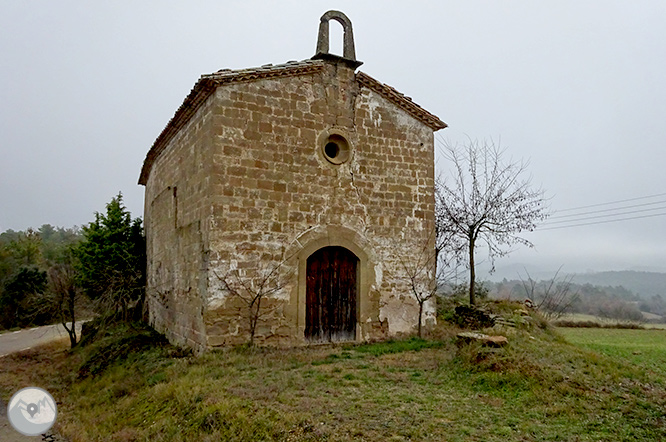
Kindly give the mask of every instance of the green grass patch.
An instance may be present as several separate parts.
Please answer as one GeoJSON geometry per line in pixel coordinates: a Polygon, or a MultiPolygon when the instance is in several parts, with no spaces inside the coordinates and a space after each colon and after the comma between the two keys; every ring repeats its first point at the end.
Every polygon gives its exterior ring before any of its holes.
{"type": "Polygon", "coordinates": [[[386,354],[398,353],[410,351],[419,351],[424,349],[439,348],[445,345],[444,342],[438,341],[427,340],[416,337],[414,337],[404,340],[392,340],[367,344],[343,347],[344,349],[375,356],[380,356],[386,354]]]}
{"type": "Polygon", "coordinates": [[[558,331],[570,342],[578,346],[598,352],[612,358],[616,358],[623,361],[628,361],[638,369],[647,370],[658,373],[662,376],[666,377],[666,330],[656,329],[640,329],[636,330],[628,329],[577,329],[563,328],[558,331]]]}

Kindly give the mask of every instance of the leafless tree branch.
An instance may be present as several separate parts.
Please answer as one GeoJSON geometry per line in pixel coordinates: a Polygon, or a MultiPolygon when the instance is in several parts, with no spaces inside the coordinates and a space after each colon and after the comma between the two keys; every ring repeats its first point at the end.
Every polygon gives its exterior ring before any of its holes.
{"type": "Polygon", "coordinates": [[[552,320],[557,319],[567,312],[578,298],[578,293],[571,291],[573,275],[569,275],[562,278],[559,277],[561,266],[550,280],[540,284],[535,281],[525,269],[527,280],[520,278],[527,297],[531,302],[535,309],[539,311],[547,320],[552,320]]]}
{"type": "Polygon", "coordinates": [[[69,264],[57,264],[48,269],[48,277],[50,293],[53,298],[53,302],[56,306],[56,311],[59,317],[61,323],[69,335],[71,349],[77,344],[76,325],[76,316],[77,306],[82,295],[82,290],[76,285],[76,270],[69,264]]]}
{"type": "Polygon", "coordinates": [[[222,275],[215,273],[216,278],[221,282],[224,289],[232,296],[242,301],[246,306],[246,317],[249,328],[249,345],[253,345],[259,320],[271,311],[264,308],[263,301],[282,290],[291,277],[292,271],[284,271],[285,265],[294,255],[286,257],[282,256],[269,260],[258,260],[256,266],[250,269],[244,269],[245,272],[237,268],[228,270],[222,275]]]}
{"type": "Polygon", "coordinates": [[[436,295],[439,287],[451,278],[453,269],[446,260],[447,256],[446,249],[447,242],[436,231],[434,248],[431,240],[424,240],[420,245],[417,241],[410,249],[414,252],[406,255],[402,253],[395,246],[395,253],[411,294],[417,302],[419,306],[418,323],[417,328],[418,336],[422,338],[423,326],[423,312],[425,303],[436,295]]]}

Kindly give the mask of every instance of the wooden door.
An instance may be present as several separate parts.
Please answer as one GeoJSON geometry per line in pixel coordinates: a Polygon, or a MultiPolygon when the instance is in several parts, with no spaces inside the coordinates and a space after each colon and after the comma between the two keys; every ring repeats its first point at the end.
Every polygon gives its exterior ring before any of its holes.
{"type": "Polygon", "coordinates": [[[313,253],[307,260],[306,319],[305,337],[309,340],[320,342],[352,340],[356,339],[357,301],[357,276],[358,258],[348,249],[341,247],[325,247],[313,253]]]}

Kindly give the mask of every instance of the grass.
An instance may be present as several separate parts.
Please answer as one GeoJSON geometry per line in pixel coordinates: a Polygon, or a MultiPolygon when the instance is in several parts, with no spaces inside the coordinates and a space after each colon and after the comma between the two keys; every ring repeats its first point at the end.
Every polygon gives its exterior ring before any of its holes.
{"type": "Polygon", "coordinates": [[[666,440],[666,423],[664,419],[666,370],[654,366],[665,351],[659,336],[647,330],[601,330],[604,334],[593,336],[588,329],[563,330],[566,340],[556,332],[537,328],[503,330],[511,342],[501,350],[490,350],[474,345],[456,346],[453,337],[457,329],[442,326],[437,339],[410,339],[371,344],[284,349],[241,348],[212,352],[198,358],[180,352],[145,330],[123,329],[84,349],[69,353],[62,342],[0,359],[0,394],[5,400],[22,386],[39,385],[50,391],[59,403],[58,429],[74,441],[360,441],[622,441],[666,440]]]}
{"type": "Polygon", "coordinates": [[[633,321],[623,321],[615,319],[603,318],[598,316],[579,313],[567,313],[559,317],[557,321],[565,321],[573,323],[583,323],[596,324],[597,327],[601,327],[612,328],[619,325],[620,328],[633,325],[640,328],[655,329],[666,329],[666,324],[662,323],[637,322],[633,321]]]}
{"type": "Polygon", "coordinates": [[[623,361],[628,361],[636,367],[645,371],[653,372],[666,377],[666,330],[658,329],[634,330],[608,329],[587,329],[563,328],[558,331],[571,343],[623,361]]]}

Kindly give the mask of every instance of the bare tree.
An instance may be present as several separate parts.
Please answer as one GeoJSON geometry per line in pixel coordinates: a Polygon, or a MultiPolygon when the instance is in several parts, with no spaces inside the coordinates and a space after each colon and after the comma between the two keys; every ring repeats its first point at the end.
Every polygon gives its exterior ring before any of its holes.
{"type": "Polygon", "coordinates": [[[534,308],[540,312],[547,320],[557,319],[567,312],[578,299],[578,293],[571,290],[573,275],[569,275],[559,279],[560,268],[549,281],[538,283],[532,279],[526,269],[527,281],[521,279],[526,296],[531,302],[534,308]]]}
{"type": "Polygon", "coordinates": [[[440,287],[450,281],[455,270],[447,260],[450,256],[447,252],[447,242],[441,237],[440,232],[436,231],[434,248],[432,242],[429,238],[421,243],[416,242],[410,249],[414,252],[407,255],[401,253],[395,247],[395,256],[399,263],[410,292],[419,305],[419,310],[417,330],[418,336],[422,338],[423,324],[423,314],[425,303],[436,295],[440,287]]]}
{"type": "Polygon", "coordinates": [[[292,273],[285,265],[289,258],[278,257],[280,258],[268,261],[258,260],[256,267],[251,269],[230,269],[223,275],[215,274],[222,284],[225,290],[232,296],[242,301],[247,306],[246,316],[249,328],[249,346],[253,345],[258,323],[263,316],[270,312],[263,304],[265,300],[282,290],[292,273]]]}
{"type": "Polygon", "coordinates": [[[532,188],[530,177],[524,177],[528,164],[524,162],[503,162],[504,151],[492,143],[471,141],[465,146],[445,145],[443,154],[453,165],[451,181],[442,180],[436,191],[436,221],[449,242],[450,250],[459,262],[466,262],[469,272],[469,292],[470,304],[475,304],[475,251],[480,242],[486,245],[490,262],[494,266],[494,260],[509,253],[513,245],[520,244],[532,247],[531,242],[520,236],[521,232],[534,230],[538,223],[547,217],[546,199],[542,190],[532,188]]]}
{"type": "Polygon", "coordinates": [[[431,251],[423,246],[421,251],[409,257],[405,257],[398,254],[398,259],[400,263],[410,290],[411,294],[417,302],[419,306],[418,323],[417,330],[419,339],[422,337],[422,323],[424,304],[436,294],[437,290],[437,282],[435,276],[435,251],[431,251]]]}
{"type": "Polygon", "coordinates": [[[450,266],[449,260],[456,255],[455,244],[453,232],[444,221],[446,219],[441,215],[442,210],[441,206],[442,200],[443,188],[445,184],[439,177],[435,181],[434,193],[435,195],[435,233],[434,256],[435,263],[438,273],[443,266],[450,266]]]}
{"type": "Polygon", "coordinates": [[[69,335],[71,348],[77,345],[76,324],[76,307],[83,291],[76,285],[76,272],[71,264],[57,264],[48,269],[48,278],[50,290],[56,312],[59,317],[61,323],[69,335]]]}

